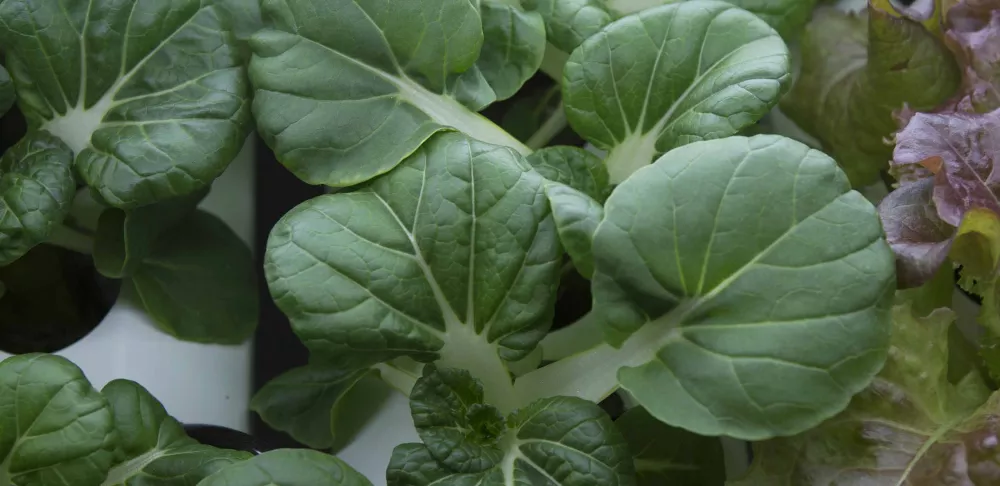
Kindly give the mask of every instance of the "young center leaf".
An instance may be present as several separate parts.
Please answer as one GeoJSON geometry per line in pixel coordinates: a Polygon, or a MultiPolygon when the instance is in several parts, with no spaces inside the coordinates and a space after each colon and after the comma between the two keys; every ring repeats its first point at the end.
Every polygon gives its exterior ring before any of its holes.
{"type": "Polygon", "coordinates": [[[68,212],[74,196],[76,187],[72,167],[72,153],[60,140],[43,132],[36,132],[28,135],[7,151],[0,159],[0,266],[9,264],[49,237],[56,226],[60,225],[68,212]]]}
{"type": "MultiPolygon", "coordinates": [[[[483,141],[510,146],[527,153],[525,146],[476,112],[498,98],[477,62],[497,78],[509,80],[506,69],[514,69],[519,78],[525,69],[505,58],[503,42],[511,49],[523,50],[519,35],[536,35],[517,30],[503,41],[500,20],[492,12],[507,2],[455,0],[434,0],[417,2],[330,0],[307,0],[292,2],[264,2],[262,11],[271,26],[252,37],[253,56],[249,71],[255,90],[254,109],[259,131],[285,166],[306,182],[337,187],[355,185],[391,170],[437,131],[454,126],[483,141]],[[482,18],[478,3],[488,14],[482,18]]],[[[541,26],[518,11],[507,11],[536,28],[541,26]]]]}
{"type": "Polygon", "coordinates": [[[803,434],[759,443],[754,445],[754,463],[745,478],[731,482],[731,486],[769,486],[777,484],[792,484],[806,486],[831,486],[843,484],[943,485],[948,484],[987,485],[1000,481],[1000,469],[996,461],[996,446],[1000,425],[997,421],[1000,405],[997,394],[992,395],[975,371],[954,384],[948,380],[948,332],[956,316],[950,309],[937,309],[926,317],[915,314],[909,303],[901,302],[893,309],[893,327],[890,357],[874,381],[853,399],[849,407],[831,420],[803,434]]]}
{"type": "Polygon", "coordinates": [[[146,390],[138,384],[125,380],[115,380],[106,385],[101,392],[110,405],[117,434],[116,465],[111,468],[101,486],[195,486],[204,478],[227,466],[251,458],[251,453],[221,449],[201,444],[187,436],[181,424],[167,413],[163,406],[146,390]]]}
{"type": "Polygon", "coordinates": [[[898,127],[892,113],[906,105],[915,110],[931,109],[953,95],[959,84],[959,72],[950,54],[942,43],[917,22],[871,5],[865,14],[846,14],[829,7],[820,8],[808,27],[802,41],[802,68],[791,91],[781,102],[781,110],[805,131],[822,142],[823,146],[838,162],[856,187],[869,185],[877,181],[881,170],[889,169],[887,163],[892,157],[892,146],[886,141],[898,127]]]}
{"type": "Polygon", "coordinates": [[[100,486],[115,461],[115,436],[112,413],[105,398],[88,382],[79,368],[63,358],[49,355],[27,354],[6,359],[0,365],[0,484],[22,486],[65,484],[64,478],[72,478],[74,486],[100,486]]]}
{"type": "Polygon", "coordinates": [[[372,483],[342,461],[332,456],[317,451],[305,450],[282,449],[268,452],[221,470],[199,482],[196,486],[372,486],[372,483]]]}
{"type": "Polygon", "coordinates": [[[889,305],[894,286],[893,256],[886,243],[874,207],[854,190],[832,159],[793,140],[772,135],[699,142],[673,150],[617,188],[605,205],[605,215],[594,237],[594,307],[601,313],[609,342],[520,377],[515,384],[520,395],[569,394],[599,401],[620,385],[657,419],[702,435],[727,435],[747,440],[804,431],[843,409],[852,395],[863,388],[884,362],[888,344],[889,305]]]}
{"type": "Polygon", "coordinates": [[[265,258],[265,270],[271,293],[279,308],[290,318],[293,329],[319,360],[339,359],[356,352],[377,363],[405,354],[423,362],[439,360],[451,367],[469,369],[485,383],[488,402],[499,406],[505,413],[517,406],[503,360],[516,361],[530,353],[549,328],[562,254],[543,187],[546,182],[512,150],[479,142],[457,132],[438,133],[393,171],[352,192],[321,196],[292,209],[272,230],[265,258]]]}
{"type": "Polygon", "coordinates": [[[466,371],[426,366],[423,377],[417,381],[411,396],[411,409],[414,421],[423,444],[403,444],[395,448],[387,473],[388,486],[428,486],[440,484],[462,484],[492,486],[519,484],[534,486],[630,486],[635,484],[633,464],[625,440],[605,412],[596,404],[575,398],[559,397],[539,400],[505,417],[495,408],[483,402],[483,386],[466,371]]]}
{"type": "Polygon", "coordinates": [[[727,3],[713,0],[698,0],[649,9],[616,21],[588,39],[572,53],[565,67],[562,83],[567,117],[574,130],[598,148],[609,151],[606,162],[612,183],[620,183],[638,169],[653,162],[656,156],[687,143],[730,136],[753,124],[775,105],[790,81],[788,50],[778,34],[764,22],[752,14],[727,3]]]}
{"type": "Polygon", "coordinates": [[[7,64],[17,88],[20,106],[30,124],[61,138],[75,154],[78,175],[110,204],[126,209],[193,192],[219,176],[239,151],[249,131],[250,114],[244,57],[222,11],[210,0],[159,0],[54,2],[47,0],[11,0],[0,3],[0,42],[4,46],[7,64]]]}

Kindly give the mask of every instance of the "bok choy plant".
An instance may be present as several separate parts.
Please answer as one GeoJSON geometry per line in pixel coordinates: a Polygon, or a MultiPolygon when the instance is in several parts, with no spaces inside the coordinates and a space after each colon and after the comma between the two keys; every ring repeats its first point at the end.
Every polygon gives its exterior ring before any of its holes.
{"type": "Polygon", "coordinates": [[[857,192],[836,160],[793,139],[771,134],[745,135],[785,97],[793,82],[791,56],[784,39],[796,39],[813,11],[811,2],[757,2],[759,16],[736,2],[528,2],[288,0],[261,2],[265,28],[250,38],[254,111],[259,131],[283,164],[305,181],[336,189],[294,208],[273,228],[267,248],[265,270],[272,296],[310,352],[311,362],[276,379],[257,394],[252,407],[272,426],[317,449],[332,449],[342,428],[339,411],[364,398],[355,385],[376,375],[407,395],[420,443],[397,444],[385,474],[389,485],[474,484],[589,485],[720,484],[725,480],[719,436],[755,441],[808,433],[843,411],[883,367],[890,349],[895,282],[894,260],[874,206],[857,192]],[[539,70],[556,77],[559,106],[536,133],[519,139],[476,112],[500,107],[539,70]],[[577,277],[589,280],[582,319],[555,330],[559,297],[577,277]],[[568,124],[588,147],[545,145],[568,124]],[[616,420],[599,405],[617,394],[631,409],[616,420]],[[506,22],[494,24],[498,9],[506,22]]]}
{"type": "MultiPolygon", "coordinates": [[[[7,70],[0,68],[0,108],[4,113],[15,103],[27,123],[27,134],[0,158],[0,266],[10,266],[40,244],[58,245],[92,255],[97,270],[106,277],[124,280],[126,291],[135,296],[160,328],[182,339],[201,342],[237,343],[249,338],[256,324],[257,305],[252,258],[246,245],[219,218],[195,208],[237,154],[251,129],[250,90],[246,74],[247,48],[234,32],[252,33],[259,11],[254,4],[197,0],[59,0],[4,0],[0,2],[0,47],[7,70]]],[[[18,299],[15,282],[8,282],[9,299],[18,299]]]]}
{"type": "MultiPolygon", "coordinates": [[[[259,29],[248,3],[195,2],[246,38],[248,83],[228,91],[251,103],[258,132],[285,166],[303,181],[331,189],[291,210],[270,232],[264,271],[272,297],[310,353],[308,365],[288,371],[258,391],[251,406],[267,423],[311,448],[335,453],[354,424],[346,411],[370,405],[367,384],[379,379],[406,395],[419,442],[385,444],[386,469],[367,479],[333,456],[319,451],[277,451],[252,458],[228,457],[178,483],[151,475],[123,484],[436,486],[445,485],[617,486],[682,484],[747,486],[1000,484],[997,289],[1000,231],[993,162],[997,158],[1000,6],[995,0],[935,1],[913,4],[874,0],[851,12],[808,1],[490,0],[261,0],[259,29]],[[725,474],[723,437],[753,443],[752,465],[743,475],[725,474]],[[957,326],[956,286],[983,301],[978,321],[957,326]],[[800,129],[785,132],[782,116],[800,129]]],[[[72,366],[56,358],[31,355],[0,364],[1,411],[17,406],[26,427],[0,427],[4,473],[18,486],[57,484],[71,472],[84,484],[100,485],[123,461],[131,471],[156,464],[166,446],[127,446],[113,419],[85,426],[70,419],[115,416],[115,400],[84,386],[72,366]],[[32,419],[58,410],[63,426],[51,440],[77,451],[32,464],[32,419]],[[93,409],[74,408],[27,394],[59,389],[87,395],[93,409]],[[56,368],[36,387],[29,363],[56,368]],[[110,460],[103,450],[126,450],[110,460]]],[[[197,183],[165,206],[110,183],[93,191],[124,210],[123,226],[156,222],[196,199],[197,183]]],[[[200,101],[187,109],[209,110],[218,106],[200,101]]],[[[22,73],[8,56],[15,86],[22,73]]],[[[127,252],[115,267],[135,265],[127,252]]],[[[0,0],[1,10],[27,1],[0,0]]]]}
{"type": "Polygon", "coordinates": [[[371,484],[336,458],[314,451],[275,450],[253,457],[247,452],[222,449],[200,444],[186,435],[184,429],[149,392],[136,383],[125,380],[114,380],[98,392],[76,366],[62,358],[43,354],[27,354],[6,359],[0,366],[0,484],[8,485],[153,486],[199,486],[280,484],[284,485],[337,484],[361,486],[371,484]]]}

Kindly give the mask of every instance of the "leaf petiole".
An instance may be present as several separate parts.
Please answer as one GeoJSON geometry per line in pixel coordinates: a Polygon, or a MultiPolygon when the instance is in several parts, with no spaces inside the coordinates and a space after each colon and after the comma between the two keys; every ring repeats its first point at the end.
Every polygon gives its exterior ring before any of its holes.
{"type": "Polygon", "coordinates": [[[60,224],[54,228],[49,238],[45,243],[88,255],[93,254],[94,240],[93,236],[64,224],[60,224]]]}

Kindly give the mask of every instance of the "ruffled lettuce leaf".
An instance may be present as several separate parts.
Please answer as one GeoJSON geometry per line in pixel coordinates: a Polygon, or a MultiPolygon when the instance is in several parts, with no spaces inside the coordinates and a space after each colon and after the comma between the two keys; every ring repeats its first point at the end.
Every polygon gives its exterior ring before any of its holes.
{"type": "Polygon", "coordinates": [[[961,66],[963,77],[963,86],[961,94],[955,98],[955,107],[963,111],[982,112],[1000,108],[1000,0],[964,0],[947,11],[947,29],[945,33],[945,41],[955,54],[961,66]]]}
{"type": "Polygon", "coordinates": [[[847,14],[828,7],[817,10],[802,39],[802,68],[791,91],[781,102],[781,110],[810,135],[820,140],[823,146],[846,171],[854,187],[865,186],[874,183],[892,155],[892,147],[884,141],[898,128],[892,113],[908,105],[915,111],[934,108],[953,95],[960,83],[959,71],[945,45],[922,25],[895,12],[870,5],[866,13],[847,14]]]}
{"type": "Polygon", "coordinates": [[[1000,450],[997,446],[1000,429],[1000,394],[992,394],[974,372],[954,384],[948,380],[948,333],[956,315],[945,307],[925,316],[915,313],[909,302],[899,301],[893,311],[893,331],[889,358],[885,366],[868,388],[856,396],[846,410],[818,427],[802,434],[755,444],[754,463],[745,478],[729,482],[730,486],[793,485],[797,486],[872,485],[976,485],[997,484],[1000,479],[1000,450]]]}

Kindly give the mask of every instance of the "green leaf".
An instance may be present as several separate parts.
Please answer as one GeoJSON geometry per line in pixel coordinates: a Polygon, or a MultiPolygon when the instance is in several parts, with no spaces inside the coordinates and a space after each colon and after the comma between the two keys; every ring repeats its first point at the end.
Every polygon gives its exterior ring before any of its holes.
{"type": "Polygon", "coordinates": [[[2,116],[13,106],[16,101],[16,94],[13,83],[7,70],[2,66],[0,66],[0,116],[2,116]]]}
{"type": "Polygon", "coordinates": [[[428,437],[428,430],[420,430],[420,421],[433,420],[437,432],[443,432],[451,419],[455,431],[450,439],[470,430],[460,414],[470,411],[475,414],[489,409],[474,406],[482,399],[481,392],[477,393],[475,381],[466,372],[430,370],[414,389],[425,388],[418,403],[411,402],[414,418],[425,444],[403,444],[395,448],[387,473],[389,486],[426,486],[442,484],[497,486],[514,484],[536,486],[630,486],[635,484],[633,464],[625,440],[605,412],[596,404],[575,398],[559,397],[541,400],[513,413],[507,420],[506,431],[492,409],[479,424],[488,424],[489,431],[501,431],[501,436],[490,440],[489,447],[470,447],[470,440],[455,442],[438,433],[428,437]],[[489,468],[479,471],[468,467],[470,463],[489,468]],[[447,454],[447,459],[438,461],[442,453],[447,454]],[[451,467],[457,463],[463,467],[451,467]]]}
{"type": "Polygon", "coordinates": [[[567,117],[573,129],[597,147],[610,152],[606,160],[612,183],[620,183],[638,169],[651,163],[657,155],[691,142],[733,135],[756,122],[775,105],[790,81],[788,49],[776,32],[754,15],[728,4],[712,0],[700,0],[653,8],[618,20],[587,40],[572,53],[565,67],[562,83],[567,117]]]}
{"type": "Polygon", "coordinates": [[[334,457],[317,451],[288,449],[270,451],[222,470],[198,483],[199,486],[371,486],[371,482],[340,460],[334,457]]]}
{"type": "Polygon", "coordinates": [[[132,275],[153,250],[158,240],[166,232],[173,228],[195,211],[198,205],[209,192],[207,187],[187,195],[127,211],[112,208],[101,213],[95,234],[93,258],[97,270],[106,277],[118,279],[132,275]]]}
{"type": "Polygon", "coordinates": [[[248,247],[227,225],[213,215],[202,211],[196,211],[157,240],[151,251],[133,273],[129,281],[150,316],[161,330],[186,341],[226,344],[239,344],[250,338],[256,327],[259,307],[254,260],[248,247]]]}
{"type": "MultiPolygon", "coordinates": [[[[776,30],[784,39],[792,39],[796,37],[809,20],[816,4],[816,0],[725,0],[729,3],[754,14],[763,20],[776,30]]],[[[660,5],[695,0],[603,0],[613,15],[620,17],[660,5]]]]}
{"type": "Polygon", "coordinates": [[[56,138],[41,132],[36,132],[28,135],[7,151],[0,160],[0,266],[6,265],[21,257],[33,247],[45,241],[62,221],[68,212],[75,193],[75,184],[72,167],[72,154],[66,146],[56,138]]]}
{"type": "Polygon", "coordinates": [[[215,0],[215,4],[226,14],[230,29],[236,37],[242,41],[248,40],[252,35],[263,28],[263,25],[260,8],[260,0],[215,0]]]}
{"type": "Polygon", "coordinates": [[[501,385],[511,380],[500,358],[513,362],[529,354],[548,329],[559,276],[561,253],[543,189],[544,181],[512,150],[485,144],[457,133],[436,134],[394,171],[353,192],[321,196],[292,209],[272,230],[264,260],[267,280],[276,304],[290,319],[294,331],[317,357],[333,358],[360,352],[377,362],[405,355],[424,362],[440,359],[450,367],[470,369],[477,378],[490,381],[486,386],[488,401],[502,409],[514,399],[501,385]],[[488,378],[476,373],[485,366],[488,378]]]}
{"type": "Polygon", "coordinates": [[[545,26],[539,13],[527,12],[502,0],[479,0],[484,41],[476,65],[493,90],[497,100],[509,99],[536,73],[542,61],[546,44],[545,26]]]}
{"type": "Polygon", "coordinates": [[[269,382],[256,393],[251,402],[250,408],[260,416],[271,428],[288,433],[296,440],[314,449],[328,449],[333,446],[338,425],[338,409],[361,379],[373,372],[369,367],[356,367],[322,364],[310,364],[287,372],[269,382]]]}
{"type": "Polygon", "coordinates": [[[694,143],[672,151],[616,189],[605,205],[605,216],[594,237],[595,274],[593,280],[594,307],[602,316],[609,345],[602,345],[522,376],[515,385],[519,395],[571,394],[593,400],[604,399],[619,384],[657,419],[702,435],[723,435],[752,440],[804,431],[843,409],[852,395],[865,387],[884,362],[888,345],[890,301],[895,286],[894,263],[874,207],[859,193],[851,191],[846,177],[829,157],[792,140],[776,136],[752,136],[694,143]]]}
{"type": "Polygon", "coordinates": [[[781,102],[782,111],[809,134],[819,139],[827,150],[841,165],[856,188],[878,181],[879,171],[888,169],[888,161],[892,159],[892,145],[885,142],[898,128],[892,114],[906,105],[917,111],[933,108],[953,94],[959,85],[959,72],[952,57],[941,43],[918,23],[869,6],[867,14],[846,14],[831,8],[820,8],[808,26],[802,40],[802,67],[791,91],[781,102]]]}
{"type": "Polygon", "coordinates": [[[72,478],[73,486],[97,486],[102,484],[114,458],[115,436],[112,415],[107,402],[88,382],[79,368],[63,358],[51,355],[27,354],[9,358],[0,363],[0,484],[19,486],[47,486],[51,484],[65,484],[65,478],[72,478]]]}
{"type": "Polygon", "coordinates": [[[1000,466],[996,463],[995,438],[1000,429],[995,418],[1000,411],[1000,395],[991,394],[974,372],[955,385],[948,382],[948,333],[956,315],[949,309],[939,309],[925,317],[914,316],[908,302],[894,307],[891,350],[885,366],[869,387],[857,395],[846,410],[821,426],[799,435],[755,444],[755,461],[746,478],[729,483],[734,486],[789,484],[807,486],[830,486],[842,484],[993,484],[1000,480],[1000,466]]]}
{"type": "Polygon", "coordinates": [[[726,481],[726,471],[722,443],[718,438],[701,436],[662,423],[641,407],[636,407],[627,411],[614,422],[623,434],[632,453],[639,486],[722,486],[726,481]]]}
{"type": "Polygon", "coordinates": [[[600,0],[524,0],[522,4],[526,10],[538,12],[544,20],[548,42],[557,48],[565,52],[571,52],[585,40],[595,34],[612,21],[612,17],[600,0]]]}
{"type": "Polygon", "coordinates": [[[131,208],[194,192],[219,176],[242,147],[249,130],[250,115],[244,56],[215,2],[200,0],[158,0],[53,2],[49,0],[9,0],[0,5],[0,44],[4,45],[7,65],[18,89],[20,107],[32,126],[40,127],[62,139],[76,155],[77,174],[112,206],[131,208]]]}
{"type": "Polygon", "coordinates": [[[604,215],[604,209],[599,203],[587,195],[564,184],[551,183],[546,185],[546,194],[549,200],[553,216],[561,243],[572,260],[575,267],[586,278],[591,278],[594,271],[594,261],[592,253],[593,238],[597,227],[604,215]]]}
{"type": "Polygon", "coordinates": [[[416,429],[421,439],[434,459],[450,470],[462,473],[478,473],[497,466],[505,456],[501,441],[506,430],[503,417],[497,409],[484,403],[484,394],[482,384],[473,378],[467,371],[447,368],[439,369],[432,365],[426,365],[422,376],[416,383],[410,396],[410,407],[416,429]]]}
{"type": "Polygon", "coordinates": [[[557,146],[540,149],[527,157],[528,163],[546,179],[566,185],[602,203],[607,199],[611,192],[608,173],[601,158],[586,150],[577,147],[567,146],[557,146]]]}
{"type": "Polygon", "coordinates": [[[245,452],[226,450],[200,444],[187,436],[181,424],[167,413],[161,404],[140,385],[126,380],[115,380],[106,385],[102,392],[110,404],[114,419],[114,426],[118,436],[118,464],[110,470],[102,486],[195,486],[204,478],[229,465],[250,458],[251,454],[245,452]]]}
{"type": "MultiPolygon", "coordinates": [[[[254,109],[259,131],[282,163],[305,182],[340,187],[355,185],[391,170],[412,153],[435,132],[454,126],[481,140],[514,147],[527,154],[528,148],[475,112],[497,98],[476,63],[481,60],[497,76],[508,67],[521,74],[521,67],[501,66],[496,19],[489,16],[490,38],[493,48],[485,59],[479,56],[484,44],[484,25],[475,4],[467,0],[432,0],[416,2],[335,0],[265,1],[262,12],[273,27],[252,37],[253,57],[249,73],[256,90],[254,109]]],[[[507,32],[513,40],[528,32],[507,32]]]]}

